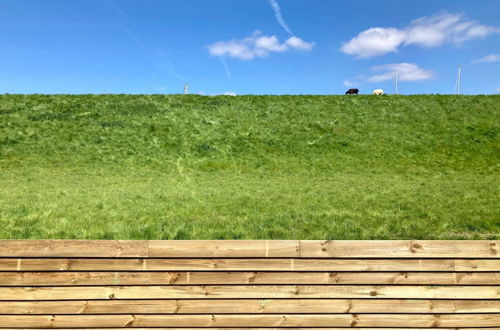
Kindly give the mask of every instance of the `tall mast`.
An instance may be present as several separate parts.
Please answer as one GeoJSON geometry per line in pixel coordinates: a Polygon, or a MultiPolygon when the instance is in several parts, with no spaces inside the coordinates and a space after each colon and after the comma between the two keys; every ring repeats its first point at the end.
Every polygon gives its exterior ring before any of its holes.
{"type": "Polygon", "coordinates": [[[395,79],[395,94],[398,94],[398,73],[396,70],[395,79]]]}
{"type": "Polygon", "coordinates": [[[185,82],[184,89],[184,94],[189,94],[189,85],[186,83],[185,82]]]}
{"type": "Polygon", "coordinates": [[[458,71],[456,83],[456,94],[459,95],[460,95],[461,91],[461,73],[462,67],[460,64],[458,67],[458,71]]]}

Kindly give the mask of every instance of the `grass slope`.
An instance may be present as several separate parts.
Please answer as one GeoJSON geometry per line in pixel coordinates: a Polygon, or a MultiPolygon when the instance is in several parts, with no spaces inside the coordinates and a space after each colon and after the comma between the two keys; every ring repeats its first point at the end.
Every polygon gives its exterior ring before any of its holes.
{"type": "Polygon", "coordinates": [[[74,96],[4,95],[0,97],[0,238],[211,239],[421,239],[500,238],[499,177],[499,134],[500,96],[246,96],[230,97],[178,96],[84,95],[74,96]]]}

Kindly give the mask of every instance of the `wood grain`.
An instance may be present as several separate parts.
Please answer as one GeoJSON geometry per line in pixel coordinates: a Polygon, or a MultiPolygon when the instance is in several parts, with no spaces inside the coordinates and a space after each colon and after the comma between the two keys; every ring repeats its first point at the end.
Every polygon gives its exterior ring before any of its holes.
{"type": "Polygon", "coordinates": [[[46,257],[107,257],[111,258],[126,257],[148,257],[148,241],[124,241],[102,240],[95,240],[91,241],[87,240],[0,240],[0,257],[46,257]]]}
{"type": "Polygon", "coordinates": [[[391,314],[330,314],[308,315],[249,315],[245,314],[235,315],[223,315],[217,314],[205,315],[128,315],[33,315],[29,316],[19,315],[0,315],[0,327],[50,328],[79,327],[120,327],[124,328],[147,327],[277,327],[401,327],[441,328],[458,327],[498,327],[500,323],[500,314],[415,314],[411,315],[391,314]]]}
{"type": "MultiPolygon", "coordinates": [[[[271,330],[284,329],[282,328],[278,328],[268,327],[264,328],[250,327],[241,328],[235,327],[226,327],[222,328],[212,327],[208,329],[215,330],[271,330]]],[[[187,330],[206,329],[208,328],[192,327],[187,328],[171,327],[165,328],[153,327],[143,328],[137,327],[133,329],[140,330],[187,330]]],[[[329,327],[314,328],[314,327],[288,327],[285,329],[292,330],[345,330],[345,327],[340,328],[336,327],[335,328],[329,327]]],[[[375,328],[363,327],[357,327],[354,329],[361,330],[401,330],[416,329],[414,328],[401,328],[403,327],[393,328],[379,327],[375,328]]],[[[441,330],[483,330],[486,328],[457,328],[438,328],[441,330]]],[[[117,328],[84,328],[78,327],[78,330],[111,330],[117,328]]],[[[487,330],[500,330],[500,327],[488,327],[487,330]]],[[[56,328],[62,330],[75,330],[75,328],[56,328]]],[[[1,328],[7,330],[19,330],[19,328],[1,328]]]]}
{"type": "Polygon", "coordinates": [[[500,258],[500,241],[490,240],[475,241],[471,240],[467,241],[427,241],[423,240],[407,241],[397,241],[373,240],[371,241],[300,241],[300,256],[310,258],[380,258],[381,256],[385,258],[500,258]]]}
{"type": "Polygon", "coordinates": [[[117,329],[121,328],[148,329],[327,329],[336,330],[348,328],[369,329],[500,329],[500,272],[499,241],[276,241],[266,240],[244,241],[105,241],[41,240],[0,240],[0,329],[76,329],[117,329]]]}
{"type": "Polygon", "coordinates": [[[218,286],[176,286],[119,286],[79,287],[0,287],[0,300],[58,300],[123,299],[245,299],[279,298],[283,299],[304,298],[368,298],[372,299],[383,298],[422,299],[500,299],[500,286],[406,286],[336,285],[309,286],[305,285],[291,285],[236,286],[232,285],[218,286]]]}
{"type": "Polygon", "coordinates": [[[402,241],[304,241],[236,240],[180,241],[111,241],[63,240],[1,240],[0,245],[0,257],[9,257],[14,255],[20,257],[113,257],[186,258],[254,257],[319,258],[378,258],[382,256],[386,258],[500,258],[500,241],[491,240],[477,241],[432,241],[428,240],[402,241]]]}
{"type": "Polygon", "coordinates": [[[122,286],[139,285],[207,285],[230,284],[237,285],[260,284],[280,284],[290,285],[299,284],[332,285],[336,284],[387,285],[395,284],[404,285],[500,285],[500,273],[486,273],[470,272],[466,273],[444,272],[355,272],[0,272],[0,286],[101,286],[118,285],[122,286]]]}
{"type": "Polygon", "coordinates": [[[414,300],[392,299],[302,299],[258,299],[239,300],[221,299],[208,302],[204,300],[94,300],[72,301],[0,301],[0,314],[27,314],[31,315],[40,314],[85,314],[212,314],[304,314],[329,313],[350,313],[359,314],[382,313],[395,313],[406,314],[424,313],[428,314],[441,313],[495,313],[500,311],[500,300],[414,300]]]}
{"type": "Polygon", "coordinates": [[[420,271],[433,272],[500,272],[500,260],[496,259],[406,259],[402,260],[396,259],[275,259],[271,258],[263,259],[92,259],[70,258],[53,258],[49,259],[27,258],[10,259],[2,258],[0,262],[0,271],[318,271],[329,272],[352,271],[375,272],[385,271],[396,272],[416,272],[420,271]]]}

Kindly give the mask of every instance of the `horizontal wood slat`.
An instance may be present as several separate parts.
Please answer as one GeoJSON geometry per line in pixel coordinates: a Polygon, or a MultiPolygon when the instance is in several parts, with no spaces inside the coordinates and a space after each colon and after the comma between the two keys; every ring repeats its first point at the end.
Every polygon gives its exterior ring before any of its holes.
{"type": "Polygon", "coordinates": [[[414,327],[432,328],[451,327],[492,327],[500,325],[500,314],[415,314],[411,315],[389,314],[333,314],[311,315],[248,315],[244,314],[236,315],[226,315],[215,314],[211,315],[74,315],[33,315],[29,316],[19,315],[0,315],[0,327],[42,327],[47,328],[70,327],[121,327],[125,328],[144,327],[167,327],[171,326],[198,327],[414,327]]]}
{"type": "Polygon", "coordinates": [[[320,285],[335,284],[388,285],[392,284],[407,285],[500,285],[500,272],[493,273],[471,272],[466,273],[446,272],[346,272],[89,272],[0,272],[0,286],[75,286],[118,285],[122,286],[139,285],[207,285],[232,284],[237,285],[260,284],[309,284],[320,285]]]}
{"type": "Polygon", "coordinates": [[[500,241],[485,241],[356,241],[300,241],[300,256],[311,258],[379,258],[382,256],[385,258],[490,258],[500,258],[500,241]]]}
{"type": "Polygon", "coordinates": [[[111,300],[63,301],[0,301],[0,314],[52,314],[56,312],[60,314],[199,314],[297,314],[340,313],[370,314],[379,313],[407,313],[411,314],[420,313],[428,314],[439,313],[495,313],[500,311],[500,300],[437,300],[367,299],[265,299],[259,300],[253,299],[233,301],[229,299],[225,300],[221,299],[208,302],[204,300],[111,300]]]}
{"type": "Polygon", "coordinates": [[[84,287],[0,287],[0,300],[64,300],[75,299],[79,300],[100,299],[205,299],[225,299],[280,298],[286,299],[301,298],[371,298],[436,299],[500,299],[500,286],[387,286],[335,285],[315,286],[297,285],[291,286],[287,285],[277,286],[272,285],[260,286],[240,286],[228,285],[226,286],[138,286],[108,287],[104,286],[88,288],[84,287]]]}
{"type": "Polygon", "coordinates": [[[0,240],[0,329],[117,329],[121,328],[148,329],[341,329],[352,328],[369,330],[438,329],[500,329],[500,272],[499,241],[298,241],[83,241],[61,240],[0,240]]]}
{"type": "Polygon", "coordinates": [[[331,272],[348,271],[361,271],[365,272],[378,271],[406,272],[417,271],[425,271],[430,272],[439,271],[450,272],[454,271],[461,272],[500,272],[500,259],[406,259],[402,260],[396,259],[268,259],[96,259],[68,258],[42,259],[27,258],[0,259],[0,271],[327,271],[331,272]]]}
{"type": "MultiPolygon", "coordinates": [[[[178,327],[149,327],[147,328],[135,327],[134,330],[186,330],[207,329],[206,327],[201,328],[197,327],[182,328],[178,327]]],[[[236,327],[226,327],[222,328],[212,327],[208,329],[214,330],[273,330],[282,329],[284,328],[268,327],[263,328],[251,327],[240,328],[236,327]]],[[[345,327],[340,328],[336,327],[323,327],[319,328],[309,327],[287,327],[286,330],[345,330],[345,327]]],[[[383,327],[372,328],[364,327],[356,327],[355,330],[401,330],[416,329],[406,327],[404,328],[400,327],[396,328],[392,327],[391,328],[383,327]]],[[[471,327],[463,328],[442,328],[441,326],[440,330],[484,330],[484,327],[480,328],[469,328],[471,327]]],[[[78,330],[107,330],[118,329],[116,328],[84,328],[78,327],[78,330]]],[[[489,327],[485,329],[492,330],[500,330],[500,327],[489,327]]],[[[62,330],[75,330],[75,328],[56,328],[62,330]]],[[[18,330],[21,328],[1,328],[7,330],[18,330]]],[[[33,328],[22,328],[25,329],[35,329],[33,328]]],[[[425,329],[424,327],[419,329],[425,329]]]]}
{"type": "Polygon", "coordinates": [[[382,256],[386,258],[500,258],[500,241],[428,241],[424,240],[416,241],[279,241],[262,240],[246,241],[241,240],[191,241],[109,241],[47,240],[1,240],[0,245],[0,257],[10,257],[14,255],[21,257],[88,257],[121,258],[127,257],[160,258],[215,258],[242,257],[247,258],[256,257],[260,258],[275,257],[298,258],[378,258],[382,256]]]}

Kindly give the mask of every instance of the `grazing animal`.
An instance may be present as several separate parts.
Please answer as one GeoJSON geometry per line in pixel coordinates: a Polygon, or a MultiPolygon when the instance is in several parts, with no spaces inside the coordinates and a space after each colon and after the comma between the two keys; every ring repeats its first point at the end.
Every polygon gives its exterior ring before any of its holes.
{"type": "Polygon", "coordinates": [[[351,88],[353,89],[350,89],[344,94],[348,95],[350,95],[355,94],[353,95],[358,95],[359,91],[359,89],[357,89],[351,88]]]}
{"type": "Polygon", "coordinates": [[[376,95],[383,95],[384,93],[385,92],[381,89],[377,89],[373,91],[373,94],[376,95]]]}

